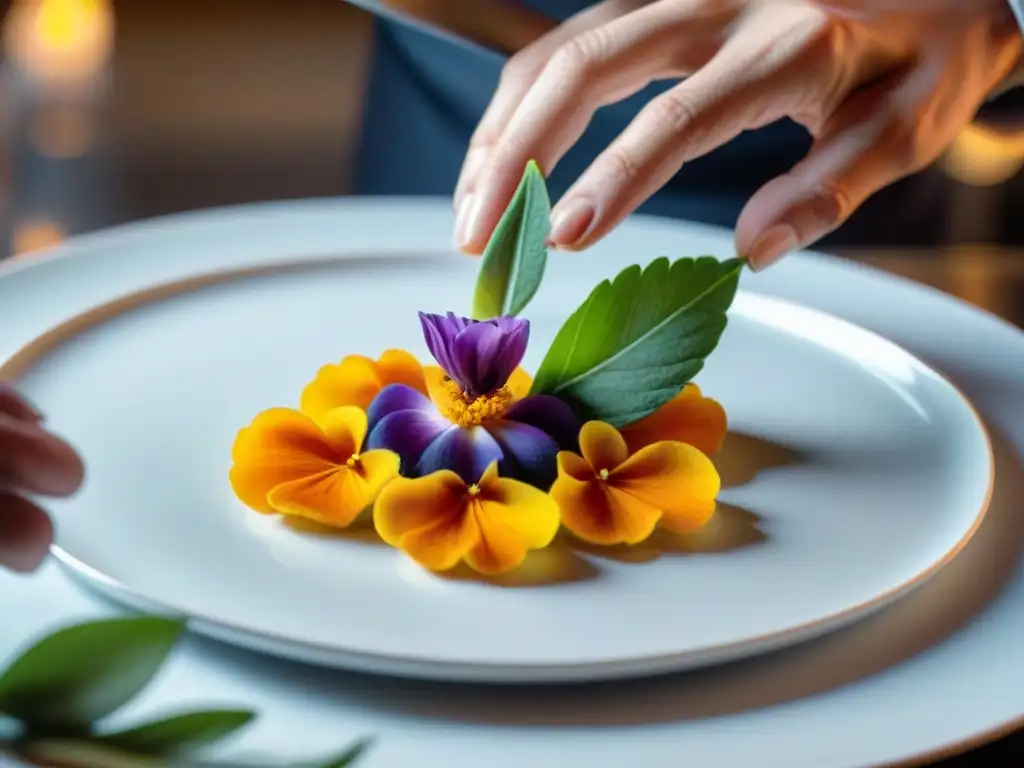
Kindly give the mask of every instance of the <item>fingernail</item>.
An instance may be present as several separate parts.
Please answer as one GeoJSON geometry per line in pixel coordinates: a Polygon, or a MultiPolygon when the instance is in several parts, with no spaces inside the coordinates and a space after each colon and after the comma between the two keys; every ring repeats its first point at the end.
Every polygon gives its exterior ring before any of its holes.
{"type": "Polygon", "coordinates": [[[748,255],[749,266],[756,271],[764,269],[772,264],[783,256],[799,247],[799,241],[795,231],[789,224],[778,224],[771,227],[756,240],[748,255]]]}
{"type": "Polygon", "coordinates": [[[552,215],[549,242],[557,246],[570,246],[579,241],[588,231],[595,217],[595,206],[586,199],[575,198],[558,205],[552,215]]]}
{"type": "Polygon", "coordinates": [[[484,196],[478,192],[468,194],[461,207],[456,237],[458,249],[469,252],[471,246],[481,241],[486,241],[486,235],[480,231],[481,225],[481,212],[484,196]]]}
{"type": "Polygon", "coordinates": [[[459,202],[456,215],[456,219],[454,239],[456,248],[460,249],[465,245],[467,238],[469,226],[470,207],[472,206],[474,195],[468,194],[459,202]]]}

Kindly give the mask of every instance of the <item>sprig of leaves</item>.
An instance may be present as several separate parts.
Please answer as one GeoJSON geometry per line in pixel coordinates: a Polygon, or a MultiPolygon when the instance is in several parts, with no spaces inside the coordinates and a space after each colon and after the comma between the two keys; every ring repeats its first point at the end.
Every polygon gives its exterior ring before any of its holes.
{"type": "MultiPolygon", "coordinates": [[[[0,756],[11,753],[32,764],[73,768],[148,768],[181,765],[180,759],[228,738],[254,721],[256,713],[243,709],[186,712],[118,731],[105,731],[100,721],[123,707],[152,682],[185,630],[184,622],[156,617],[131,617],[96,621],[65,628],[41,640],[18,656],[0,676],[0,721],[6,726],[0,733],[0,756]]],[[[373,743],[365,738],[332,758],[296,763],[292,768],[352,768],[373,743]]],[[[189,758],[188,765],[225,768],[225,764],[189,758]]]]}
{"type": "Polygon", "coordinates": [[[474,295],[472,313],[473,319],[484,320],[504,315],[511,316],[518,315],[532,299],[541,284],[547,261],[547,239],[550,232],[551,205],[542,171],[534,161],[529,161],[515,194],[492,235],[483,254],[474,295]]]}
{"type": "Polygon", "coordinates": [[[727,323],[726,313],[734,300],[744,262],[738,259],[720,261],[712,257],[679,259],[671,264],[668,258],[657,259],[642,270],[637,264],[624,270],[613,280],[600,283],[561,328],[537,372],[530,394],[552,394],[569,403],[582,418],[600,420],[620,427],[640,420],[673,398],[698,373],[719,342],[727,323]]]}

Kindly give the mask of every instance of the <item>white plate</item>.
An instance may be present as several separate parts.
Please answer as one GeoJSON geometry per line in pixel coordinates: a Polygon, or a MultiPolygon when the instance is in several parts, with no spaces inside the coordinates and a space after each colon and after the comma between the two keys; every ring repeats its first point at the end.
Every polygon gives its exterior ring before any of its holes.
{"type": "MultiPolygon", "coordinates": [[[[229,752],[299,758],[333,751],[350,739],[373,733],[379,740],[364,768],[520,768],[527,766],[679,768],[742,766],[761,768],[847,768],[914,763],[991,739],[1024,720],[1024,672],[1020,648],[1024,630],[1024,515],[1024,378],[1024,333],[942,294],[837,259],[812,254],[795,256],[749,282],[753,288],[831,312],[890,337],[948,374],[977,406],[993,436],[997,480],[986,520],[961,555],[920,588],[856,625],[784,652],[720,668],[632,684],[518,691],[373,680],[360,675],[304,668],[194,639],[187,642],[154,686],[124,715],[126,723],[174,711],[212,705],[253,707],[262,717],[229,752]]],[[[238,264],[284,252],[318,253],[344,248],[444,248],[451,234],[451,206],[443,201],[342,200],[223,210],[145,223],[68,244],[55,252],[56,261],[29,259],[17,281],[0,280],[4,311],[0,329],[0,355],[6,355],[69,315],[156,281],[184,278],[203,268],[193,261],[135,264],[149,248],[196,246],[203,255],[226,254],[238,264]],[[93,258],[75,259],[113,242],[124,243],[116,285],[91,279],[93,258]],[[47,295],[55,268],[78,288],[58,307],[47,295]]],[[[0,572],[0,613],[19,620],[0,622],[0,656],[8,656],[29,637],[112,609],[88,598],[51,566],[30,580],[0,572]]],[[[728,232],[705,227],[637,217],[583,258],[603,259],[623,249],[663,253],[723,252],[731,245],[728,232]]]]}
{"type": "MultiPolygon", "coordinates": [[[[240,265],[230,252],[170,231],[147,238],[110,236],[84,242],[81,262],[56,262],[0,281],[0,305],[19,300],[24,281],[41,282],[52,307],[68,306],[79,288],[74,275],[87,261],[89,281],[108,286],[112,302],[66,320],[43,337],[25,338],[6,370],[88,457],[90,481],[79,499],[57,508],[59,557],[128,603],[189,614],[197,630],[251,647],[322,664],[430,678],[522,682],[608,678],[681,669],[769,650],[833,629],[891,601],[948,562],[967,541],[984,515],[993,475],[987,437],[968,403],[939,375],[892,343],[824,314],[747,292],[737,299],[727,336],[698,381],[729,410],[735,434],[720,457],[727,487],[715,528],[679,547],[642,546],[620,557],[563,549],[533,566],[498,583],[431,575],[366,534],[328,537],[296,531],[279,519],[252,514],[233,498],[226,480],[233,435],[264,407],[291,405],[320,365],[352,352],[374,355],[391,346],[406,347],[426,358],[415,310],[463,310],[469,302],[477,262],[408,249],[321,257],[283,248],[274,255],[288,267],[238,272],[161,287],[158,269],[168,263],[209,271],[240,265]],[[124,297],[119,287],[129,252],[147,290],[124,297]]],[[[631,250],[591,259],[556,255],[542,293],[527,313],[534,325],[526,367],[536,366],[561,323],[595,283],[630,263],[658,255],[631,250]]],[[[248,267],[268,261],[254,251],[248,267]]]]}

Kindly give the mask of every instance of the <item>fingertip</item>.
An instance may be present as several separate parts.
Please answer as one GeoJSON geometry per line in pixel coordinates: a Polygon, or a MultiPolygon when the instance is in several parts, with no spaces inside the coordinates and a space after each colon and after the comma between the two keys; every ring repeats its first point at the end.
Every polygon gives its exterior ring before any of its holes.
{"type": "Polygon", "coordinates": [[[53,525],[49,517],[43,510],[27,499],[12,494],[0,493],[0,566],[21,573],[29,573],[36,570],[46,557],[53,539],[53,525]]]}

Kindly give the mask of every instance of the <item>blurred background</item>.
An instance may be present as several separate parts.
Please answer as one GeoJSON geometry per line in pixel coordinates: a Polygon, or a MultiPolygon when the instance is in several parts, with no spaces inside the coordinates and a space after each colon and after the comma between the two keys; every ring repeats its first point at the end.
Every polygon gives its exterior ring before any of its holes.
{"type": "MultiPolygon", "coordinates": [[[[346,194],[350,190],[371,41],[371,18],[340,0],[123,0],[15,0],[1,3],[3,60],[0,76],[0,259],[53,244],[68,236],[130,220],[197,208],[261,200],[346,194]]],[[[1024,118],[1024,101],[1019,95],[1005,99],[961,135],[949,153],[935,166],[874,203],[824,246],[830,250],[920,279],[1019,322],[1024,318],[1024,118]]]]}

